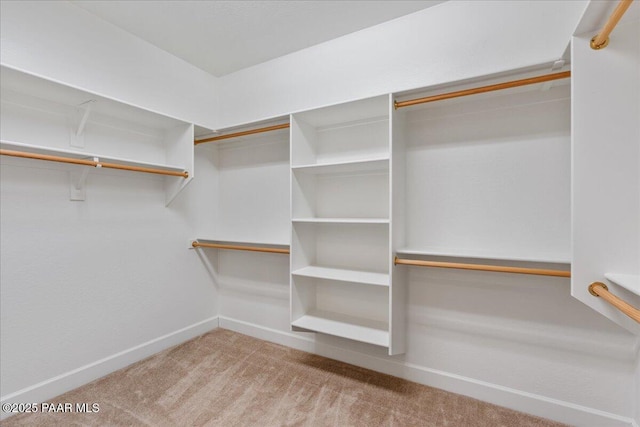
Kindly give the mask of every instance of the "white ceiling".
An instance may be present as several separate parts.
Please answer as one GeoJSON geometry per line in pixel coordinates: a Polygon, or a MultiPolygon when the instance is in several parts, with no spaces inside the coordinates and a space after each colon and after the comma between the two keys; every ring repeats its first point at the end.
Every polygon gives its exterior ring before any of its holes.
{"type": "Polygon", "coordinates": [[[353,32],[441,3],[443,0],[382,1],[355,0],[293,1],[223,1],[219,0],[199,1],[138,0],[118,1],[73,0],[74,4],[182,59],[216,76],[220,76],[353,32]]]}

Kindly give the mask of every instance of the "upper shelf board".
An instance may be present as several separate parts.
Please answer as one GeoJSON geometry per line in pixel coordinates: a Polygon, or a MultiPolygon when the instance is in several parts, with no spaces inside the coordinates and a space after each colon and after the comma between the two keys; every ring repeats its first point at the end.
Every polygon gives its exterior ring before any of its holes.
{"type": "Polygon", "coordinates": [[[18,71],[3,65],[0,69],[0,85],[3,91],[9,91],[35,98],[57,103],[66,106],[78,106],[92,100],[98,101],[92,104],[92,113],[101,114],[152,128],[165,130],[187,123],[182,121],[119,101],[56,82],[18,71]]]}

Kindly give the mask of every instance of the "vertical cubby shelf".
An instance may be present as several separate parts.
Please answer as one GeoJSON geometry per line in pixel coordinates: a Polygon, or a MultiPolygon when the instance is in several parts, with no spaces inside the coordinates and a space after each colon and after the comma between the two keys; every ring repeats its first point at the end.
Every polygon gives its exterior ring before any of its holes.
{"type": "Polygon", "coordinates": [[[390,107],[392,102],[389,95],[328,107],[291,115],[291,216],[292,220],[291,259],[291,324],[294,331],[318,332],[389,348],[390,355],[404,352],[400,339],[393,337],[392,321],[394,311],[391,258],[391,209],[392,167],[390,107]]]}
{"type": "MultiPolygon", "coordinates": [[[[141,168],[180,173],[186,176],[163,176],[167,206],[194,177],[194,128],[192,124],[82,90],[21,72],[4,66],[0,73],[2,126],[0,136],[2,149],[39,155],[63,157],[69,159],[91,160],[130,168],[141,168]]],[[[73,182],[80,186],[77,176],[82,175],[78,170],[87,166],[67,165],[73,182]]],[[[76,195],[71,188],[71,200],[83,200],[76,195]]]]}

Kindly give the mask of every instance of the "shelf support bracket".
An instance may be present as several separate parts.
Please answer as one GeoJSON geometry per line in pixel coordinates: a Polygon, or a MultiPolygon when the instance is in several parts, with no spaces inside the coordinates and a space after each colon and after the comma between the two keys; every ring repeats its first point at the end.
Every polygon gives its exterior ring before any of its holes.
{"type": "MultiPolygon", "coordinates": [[[[551,71],[554,72],[558,71],[565,65],[565,61],[564,59],[560,59],[560,60],[555,61],[551,68],[551,71]]],[[[554,82],[552,81],[548,81],[544,83],[543,83],[541,87],[541,91],[548,91],[552,86],[554,82]]]]}
{"type": "Polygon", "coordinates": [[[90,114],[93,106],[97,101],[95,100],[89,100],[77,106],[77,110],[75,114],[74,126],[72,126],[71,138],[70,145],[74,147],[84,148],[84,132],[87,121],[90,114]]]}
{"type": "MultiPolygon", "coordinates": [[[[86,189],[85,185],[87,177],[89,173],[90,169],[84,166],[78,166],[76,170],[70,172],[70,201],[84,201],[86,198],[86,189]]],[[[95,163],[99,162],[99,158],[94,156],[93,160],[95,163]]],[[[99,168],[99,164],[95,166],[99,168]]]]}

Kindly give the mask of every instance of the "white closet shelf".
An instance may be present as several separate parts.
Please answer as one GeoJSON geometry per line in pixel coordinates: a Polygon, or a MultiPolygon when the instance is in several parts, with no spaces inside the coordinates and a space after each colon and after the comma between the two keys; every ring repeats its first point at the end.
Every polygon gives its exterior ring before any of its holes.
{"type": "Polygon", "coordinates": [[[349,282],[377,286],[384,286],[388,287],[390,283],[390,274],[353,270],[332,268],[316,266],[307,266],[292,272],[292,275],[297,276],[349,282]]]}
{"type": "Polygon", "coordinates": [[[321,223],[344,224],[389,224],[389,219],[381,218],[293,218],[291,222],[306,223],[321,223]]]}
{"type": "Polygon", "coordinates": [[[292,326],[306,330],[318,332],[385,347],[389,347],[389,340],[388,323],[349,316],[333,312],[314,310],[293,321],[292,326]]]}
{"type": "Polygon", "coordinates": [[[571,260],[567,257],[552,257],[538,256],[524,257],[510,256],[502,254],[489,253],[469,252],[462,251],[453,253],[453,252],[434,250],[424,250],[409,248],[403,248],[396,251],[397,255],[431,256],[455,258],[487,259],[505,261],[533,262],[538,263],[545,263],[562,264],[571,265],[571,260]]]}
{"type": "Polygon", "coordinates": [[[348,160],[315,164],[302,165],[298,166],[292,166],[292,171],[310,174],[330,174],[368,172],[388,172],[389,168],[389,156],[388,156],[359,160],[348,160]]]}
{"type": "Polygon", "coordinates": [[[117,163],[124,165],[146,167],[169,171],[173,171],[180,172],[186,169],[179,166],[148,162],[124,158],[110,156],[76,150],[70,150],[36,145],[12,141],[1,140],[0,143],[0,148],[10,150],[22,151],[37,154],[41,154],[59,156],[80,159],[92,159],[96,156],[100,161],[117,163]]]}
{"type": "Polygon", "coordinates": [[[637,295],[640,295],[640,275],[620,274],[610,273],[605,274],[605,278],[614,283],[632,292],[637,295]]]}

